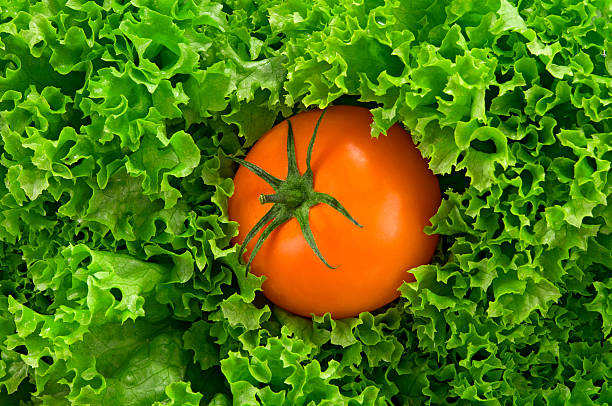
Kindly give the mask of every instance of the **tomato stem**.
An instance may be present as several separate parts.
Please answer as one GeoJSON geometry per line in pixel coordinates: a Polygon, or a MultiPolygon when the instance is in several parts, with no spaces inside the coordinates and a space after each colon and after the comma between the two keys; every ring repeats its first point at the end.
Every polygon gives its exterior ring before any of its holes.
{"type": "Polygon", "coordinates": [[[260,194],[259,200],[261,204],[272,203],[278,203],[286,205],[292,208],[296,207],[303,203],[305,199],[303,195],[300,191],[291,191],[291,193],[264,194],[260,194]]]}
{"type": "Polygon", "coordinates": [[[239,258],[242,258],[242,253],[251,240],[261,231],[261,233],[247,262],[247,269],[264,242],[273,230],[290,219],[295,218],[299,224],[306,241],[317,256],[327,267],[334,269],[325,259],[318,248],[309,223],[309,212],[311,207],[321,203],[328,205],[342,214],[357,226],[362,227],[335,198],[327,194],[314,191],[313,180],[314,175],[311,166],[312,152],[316,135],[325,112],[325,109],[321,114],[315,126],[308,148],[306,160],[307,170],[303,175],[299,173],[297,162],[293,129],[291,121],[287,120],[288,125],[287,146],[288,167],[287,178],[283,180],[274,177],[258,166],[239,158],[231,157],[234,161],[242,165],[264,180],[277,192],[273,194],[260,194],[259,199],[262,204],[273,203],[272,207],[256,224],[247,234],[239,252],[239,258]]]}

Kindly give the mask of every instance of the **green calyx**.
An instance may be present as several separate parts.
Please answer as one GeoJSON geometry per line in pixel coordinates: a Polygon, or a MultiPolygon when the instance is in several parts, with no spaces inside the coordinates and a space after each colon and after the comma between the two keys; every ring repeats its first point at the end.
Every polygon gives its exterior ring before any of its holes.
{"type": "Polygon", "coordinates": [[[247,265],[247,269],[264,242],[275,229],[292,218],[296,218],[306,241],[315,253],[327,267],[334,269],[323,257],[316,244],[309,222],[309,216],[310,208],[321,203],[327,204],[342,214],[357,226],[362,227],[335,198],[327,194],[315,191],[313,187],[314,176],[311,166],[311,159],[314,143],[318,129],[325,112],[323,111],[317,122],[308,147],[306,162],[308,167],[304,174],[300,174],[297,165],[294,137],[291,120],[287,120],[288,124],[287,149],[288,163],[287,179],[282,180],[268,173],[258,166],[239,158],[230,157],[236,162],[242,165],[267,182],[274,190],[275,194],[262,194],[259,198],[261,204],[273,203],[272,207],[255,225],[246,236],[239,253],[239,257],[242,258],[243,251],[250,241],[263,229],[249,258],[247,265]]]}

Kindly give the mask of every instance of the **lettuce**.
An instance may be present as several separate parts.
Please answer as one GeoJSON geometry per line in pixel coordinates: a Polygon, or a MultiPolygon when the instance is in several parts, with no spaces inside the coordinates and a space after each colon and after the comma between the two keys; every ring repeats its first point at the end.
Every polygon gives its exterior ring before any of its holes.
{"type": "Polygon", "coordinates": [[[612,404],[612,118],[612,11],[609,2],[564,0],[409,1],[137,0],[57,0],[38,2],[0,0],[0,404],[41,405],[273,405],[612,404]],[[235,167],[226,155],[245,152],[272,125],[296,112],[335,104],[362,104],[373,110],[372,136],[380,136],[396,121],[408,129],[442,184],[444,199],[428,230],[442,235],[433,263],[413,269],[417,282],[401,286],[401,297],[382,309],[343,320],[296,317],[266,301],[261,294],[262,279],[246,273],[231,242],[239,227],[226,216],[235,167]]]}

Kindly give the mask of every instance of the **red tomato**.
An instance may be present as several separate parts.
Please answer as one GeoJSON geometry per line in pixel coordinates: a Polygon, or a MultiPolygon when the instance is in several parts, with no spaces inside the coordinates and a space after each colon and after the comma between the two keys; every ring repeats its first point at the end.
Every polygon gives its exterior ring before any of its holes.
{"type": "MultiPolygon", "coordinates": [[[[333,318],[344,318],[381,307],[399,296],[398,288],[405,281],[414,281],[409,269],[430,261],[438,241],[438,235],[426,235],[423,230],[440,205],[441,197],[438,181],[414,145],[409,134],[398,125],[391,126],[386,135],[371,139],[370,132],[372,117],[368,109],[351,106],[335,106],[327,109],[317,133],[311,162],[314,175],[314,190],[334,196],[363,227],[359,228],[337,211],[322,203],[310,209],[310,225],[321,254],[335,269],[327,268],[306,242],[296,219],[292,218],[272,232],[252,261],[251,273],[267,276],[262,288],[266,297],[277,305],[293,313],[309,317],[330,312],[333,318]]],[[[271,204],[260,204],[259,195],[274,193],[272,187],[241,165],[234,178],[235,191],[229,202],[229,217],[240,224],[239,234],[232,242],[241,244],[247,233],[270,208],[271,204]]],[[[287,144],[288,124],[284,121],[273,128],[257,141],[245,158],[281,180],[287,176],[287,144]]],[[[303,112],[290,118],[295,136],[297,162],[301,174],[305,172],[307,148],[321,110],[303,112]]],[[[255,244],[256,236],[246,247],[244,257],[248,259],[255,244]]]]}

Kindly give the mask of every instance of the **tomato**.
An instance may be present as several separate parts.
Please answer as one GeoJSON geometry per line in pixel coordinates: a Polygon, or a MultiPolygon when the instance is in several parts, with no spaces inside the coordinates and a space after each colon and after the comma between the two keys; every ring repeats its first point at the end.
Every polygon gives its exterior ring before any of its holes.
{"type": "MultiPolygon", "coordinates": [[[[329,312],[336,319],[354,316],[361,312],[374,310],[399,297],[398,289],[404,281],[414,281],[409,269],[430,262],[438,241],[438,235],[427,235],[423,230],[438,209],[441,199],[438,181],[413,143],[409,134],[398,125],[391,126],[386,136],[370,137],[371,114],[367,108],[351,106],[334,106],[327,109],[321,121],[314,143],[311,161],[314,191],[326,193],[336,198],[362,227],[355,226],[349,219],[327,204],[318,204],[310,208],[309,221],[313,236],[322,255],[335,269],[327,267],[308,244],[296,219],[290,219],[271,233],[252,260],[250,272],[267,277],[262,286],[264,295],[275,304],[293,313],[308,317],[329,312]]],[[[241,244],[249,230],[266,214],[271,205],[259,203],[259,196],[275,192],[270,185],[242,165],[234,177],[235,192],[229,200],[229,218],[239,223],[239,234],[232,242],[241,244]]],[[[288,162],[287,153],[288,123],[286,119],[274,127],[258,140],[248,153],[245,159],[280,179],[286,179],[288,162]]],[[[300,174],[306,170],[307,147],[322,110],[314,110],[298,114],[290,118],[295,138],[295,151],[300,174]]],[[[250,256],[255,244],[256,237],[246,245],[245,259],[250,256]]]]}

